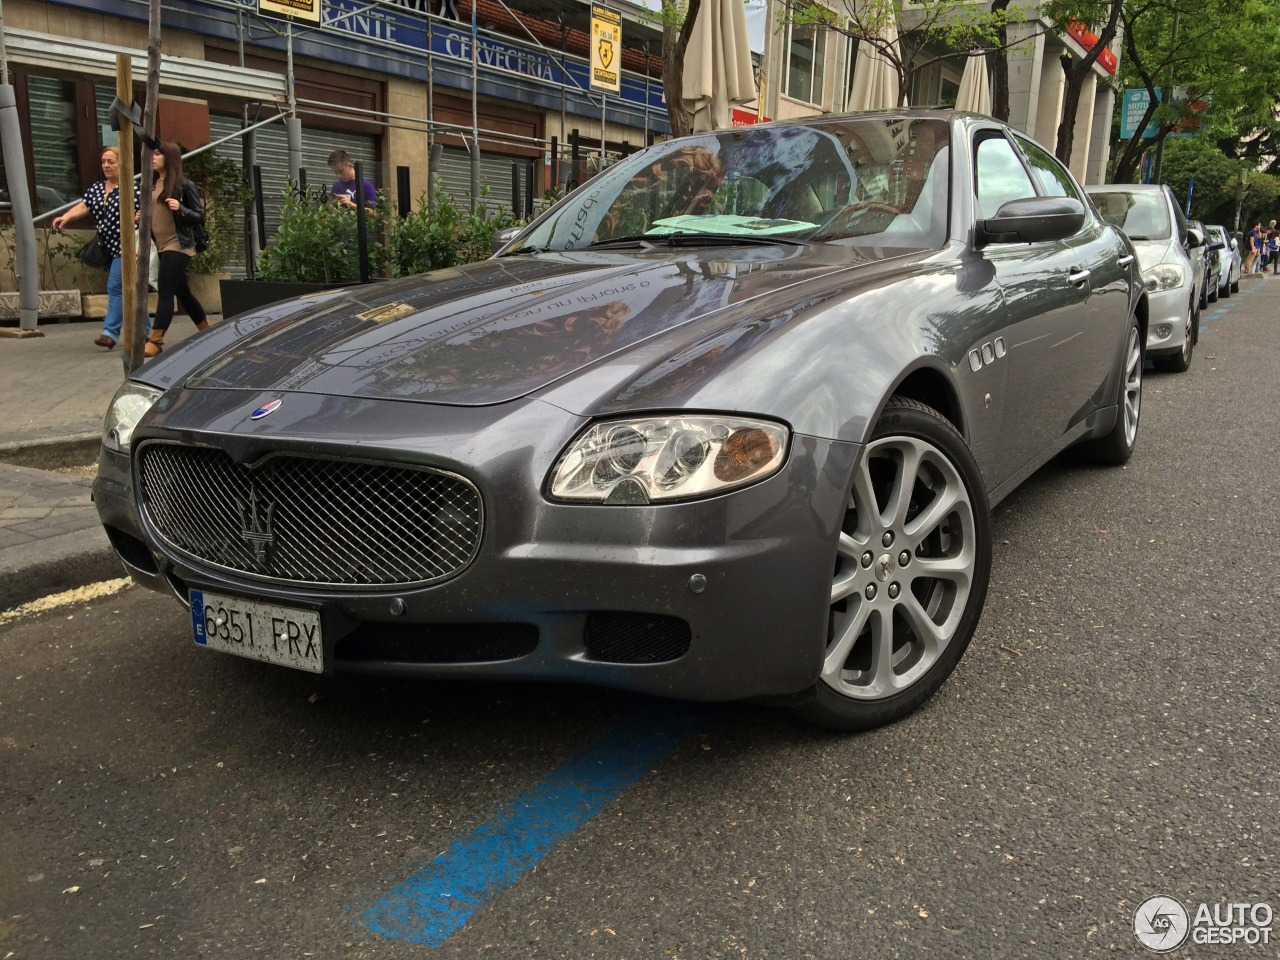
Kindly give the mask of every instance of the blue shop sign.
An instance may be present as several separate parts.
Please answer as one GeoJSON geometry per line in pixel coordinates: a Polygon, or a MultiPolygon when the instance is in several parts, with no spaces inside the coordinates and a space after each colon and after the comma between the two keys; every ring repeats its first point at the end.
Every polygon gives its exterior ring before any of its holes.
{"type": "MultiPolygon", "coordinates": [[[[325,26],[363,37],[425,53],[428,48],[428,33],[425,21],[383,5],[370,12],[368,4],[352,0],[329,0],[321,11],[325,26]]],[[[567,60],[563,71],[559,59],[549,53],[504,43],[480,34],[476,47],[477,64],[482,68],[501,71],[559,86],[565,80],[569,90],[585,94],[589,89],[589,70],[587,64],[567,60]]],[[[472,34],[466,25],[453,26],[434,22],[431,28],[430,48],[433,55],[468,64],[471,60],[472,34]]],[[[620,99],[644,106],[646,89],[644,81],[623,75],[620,99]]],[[[648,84],[649,104],[652,109],[665,112],[661,82],[648,84]]]]}

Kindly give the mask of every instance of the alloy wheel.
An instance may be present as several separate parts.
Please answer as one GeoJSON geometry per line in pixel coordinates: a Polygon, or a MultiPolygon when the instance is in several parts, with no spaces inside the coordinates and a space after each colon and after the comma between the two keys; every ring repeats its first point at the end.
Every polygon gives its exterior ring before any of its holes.
{"type": "Polygon", "coordinates": [[[956,465],[936,445],[912,436],[888,436],[869,444],[856,474],[840,536],[832,586],[827,648],[820,680],[840,694],[861,701],[880,700],[895,695],[920,680],[941,657],[955,637],[973,589],[978,555],[973,504],[956,465]]]}
{"type": "Polygon", "coordinates": [[[1132,446],[1136,440],[1139,419],[1142,389],[1143,360],[1138,327],[1133,327],[1130,332],[1125,365],[1125,380],[1123,410],[1126,445],[1132,446]]]}

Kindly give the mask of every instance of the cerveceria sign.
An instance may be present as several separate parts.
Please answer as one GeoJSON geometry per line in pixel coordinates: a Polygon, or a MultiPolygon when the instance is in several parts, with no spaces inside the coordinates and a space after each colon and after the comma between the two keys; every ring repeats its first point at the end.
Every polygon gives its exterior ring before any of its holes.
{"type": "Polygon", "coordinates": [[[596,5],[592,5],[590,60],[590,87],[617,92],[620,88],[621,61],[621,13],[596,5]]]}

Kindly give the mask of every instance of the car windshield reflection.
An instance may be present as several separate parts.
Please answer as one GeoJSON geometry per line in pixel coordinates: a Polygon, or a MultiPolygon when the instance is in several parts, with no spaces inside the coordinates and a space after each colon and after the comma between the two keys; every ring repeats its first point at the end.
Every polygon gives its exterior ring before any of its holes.
{"type": "Polygon", "coordinates": [[[571,250],[611,243],[678,238],[708,233],[728,243],[766,238],[795,242],[819,241],[902,249],[938,248],[945,242],[948,196],[947,154],[948,126],[942,119],[852,119],[786,127],[738,128],[655,146],[621,161],[562,201],[513,244],[513,250],[571,250]]]}

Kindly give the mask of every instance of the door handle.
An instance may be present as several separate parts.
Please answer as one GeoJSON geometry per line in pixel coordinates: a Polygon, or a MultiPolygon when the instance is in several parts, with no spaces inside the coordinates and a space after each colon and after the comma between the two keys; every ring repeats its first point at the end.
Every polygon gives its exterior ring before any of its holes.
{"type": "Polygon", "coordinates": [[[1091,275],[1091,270],[1076,267],[1071,269],[1068,274],[1069,282],[1073,285],[1078,285],[1086,281],[1091,275]]]}
{"type": "Polygon", "coordinates": [[[1133,262],[1135,258],[1133,255],[1126,255],[1117,259],[1117,266],[1126,266],[1133,262]]]}

